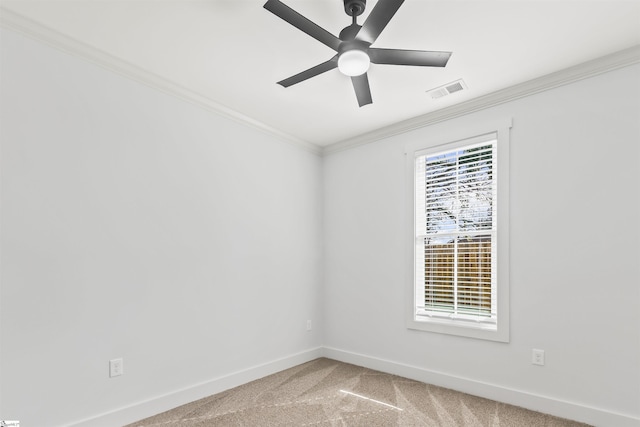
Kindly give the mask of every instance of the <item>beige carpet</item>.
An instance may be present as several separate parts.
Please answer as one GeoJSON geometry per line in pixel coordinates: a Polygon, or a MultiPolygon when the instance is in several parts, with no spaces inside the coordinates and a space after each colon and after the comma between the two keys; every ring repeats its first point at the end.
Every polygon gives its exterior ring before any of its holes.
{"type": "Polygon", "coordinates": [[[174,426],[353,426],[371,427],[378,426],[431,426],[438,427],[461,426],[514,427],[574,427],[587,425],[516,407],[352,365],[324,358],[320,358],[235,388],[185,405],[127,426],[129,427],[174,426]]]}

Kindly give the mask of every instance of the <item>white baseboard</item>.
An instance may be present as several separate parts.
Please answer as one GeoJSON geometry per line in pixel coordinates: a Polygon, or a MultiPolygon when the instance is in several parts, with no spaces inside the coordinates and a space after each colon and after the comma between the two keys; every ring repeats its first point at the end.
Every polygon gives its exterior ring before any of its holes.
{"type": "Polygon", "coordinates": [[[605,410],[534,394],[497,385],[460,377],[405,364],[328,347],[323,347],[322,356],[332,359],[400,376],[466,393],[556,416],[581,422],[600,427],[640,427],[640,419],[631,416],[615,413],[605,410]]]}
{"type": "Polygon", "coordinates": [[[73,423],[68,427],[109,427],[125,425],[170,409],[229,389],[321,357],[325,357],[447,388],[552,415],[582,422],[599,427],[640,427],[640,418],[534,394],[497,385],[460,377],[388,360],[328,347],[318,347],[236,372],[163,395],[156,397],[73,423]]]}
{"type": "Polygon", "coordinates": [[[155,415],[173,408],[229,389],[315,359],[322,356],[322,348],[318,347],[236,372],[163,395],[156,397],[73,423],[68,427],[105,427],[122,426],[155,415]]]}

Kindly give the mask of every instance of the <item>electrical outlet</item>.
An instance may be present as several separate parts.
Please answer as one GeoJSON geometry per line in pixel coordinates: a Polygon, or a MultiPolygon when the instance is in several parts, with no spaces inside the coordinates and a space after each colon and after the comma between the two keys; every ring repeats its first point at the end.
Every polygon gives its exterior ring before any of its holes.
{"type": "Polygon", "coordinates": [[[311,320],[307,320],[306,330],[309,331],[311,331],[312,327],[312,322],[311,320]]]}
{"type": "Polygon", "coordinates": [[[531,363],[535,365],[545,366],[545,354],[544,350],[538,349],[533,349],[532,352],[532,358],[531,363]]]}
{"type": "Polygon", "coordinates": [[[109,376],[112,377],[123,375],[123,361],[122,357],[117,359],[113,359],[109,361],[109,376]]]}

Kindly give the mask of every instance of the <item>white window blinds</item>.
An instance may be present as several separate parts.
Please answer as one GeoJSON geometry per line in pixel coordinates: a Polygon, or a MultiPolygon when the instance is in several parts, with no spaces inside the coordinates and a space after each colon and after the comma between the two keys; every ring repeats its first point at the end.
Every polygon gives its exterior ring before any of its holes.
{"type": "Polygon", "coordinates": [[[416,315],[452,318],[487,323],[496,323],[496,281],[497,179],[496,134],[492,133],[461,142],[442,150],[417,153],[415,161],[415,195],[416,315]]]}

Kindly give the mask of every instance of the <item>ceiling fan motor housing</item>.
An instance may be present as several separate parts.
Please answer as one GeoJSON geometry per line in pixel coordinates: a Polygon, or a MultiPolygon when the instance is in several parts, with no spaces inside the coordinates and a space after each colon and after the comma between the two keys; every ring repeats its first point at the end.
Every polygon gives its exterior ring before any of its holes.
{"type": "Polygon", "coordinates": [[[341,48],[343,44],[344,46],[344,42],[353,41],[356,42],[356,37],[361,28],[361,26],[356,24],[353,24],[346,27],[341,31],[339,35],[339,39],[343,41],[341,45],[341,48]]]}
{"type": "Polygon", "coordinates": [[[344,0],[344,5],[346,14],[350,16],[357,16],[361,15],[364,11],[366,6],[366,0],[344,0]]]}

